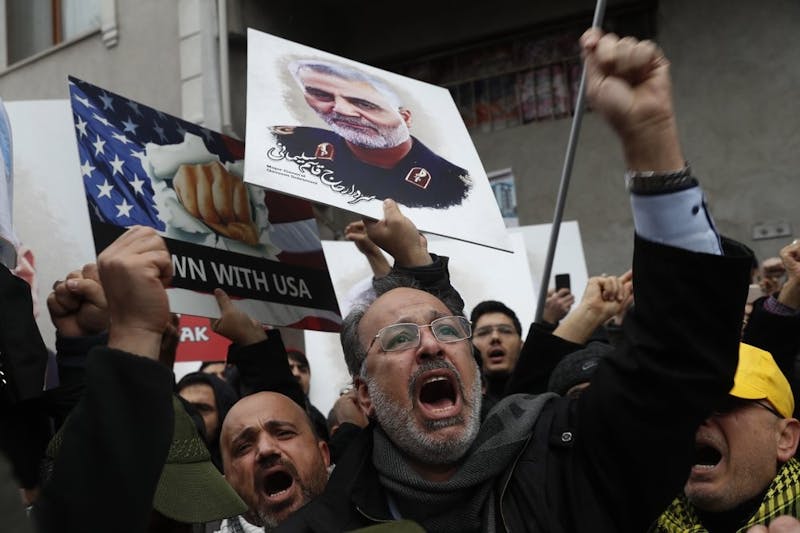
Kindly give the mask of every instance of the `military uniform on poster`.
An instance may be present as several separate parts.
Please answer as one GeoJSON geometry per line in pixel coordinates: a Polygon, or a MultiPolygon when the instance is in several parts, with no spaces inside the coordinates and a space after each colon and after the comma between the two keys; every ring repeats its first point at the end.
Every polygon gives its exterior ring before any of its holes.
{"type": "Polygon", "coordinates": [[[334,132],[321,128],[307,127],[277,126],[272,128],[273,135],[289,159],[300,157],[313,159],[316,164],[327,170],[324,182],[346,190],[351,195],[366,199],[372,198],[381,200],[390,198],[408,207],[428,207],[440,209],[460,205],[469,193],[472,183],[468,171],[451,163],[434,153],[416,138],[412,137],[413,144],[408,154],[392,168],[382,168],[365,163],[355,157],[344,139],[334,132]]]}

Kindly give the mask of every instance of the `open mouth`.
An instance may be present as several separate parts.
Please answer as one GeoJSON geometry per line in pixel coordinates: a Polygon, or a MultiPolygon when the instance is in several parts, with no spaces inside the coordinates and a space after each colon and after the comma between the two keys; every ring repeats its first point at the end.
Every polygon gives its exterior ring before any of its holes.
{"type": "Polygon", "coordinates": [[[269,498],[279,498],[288,492],[294,483],[293,477],[287,472],[283,470],[279,470],[265,476],[264,481],[264,490],[269,498]]]}
{"type": "Polygon", "coordinates": [[[494,363],[498,363],[503,361],[505,357],[505,351],[501,349],[494,349],[489,352],[488,356],[490,361],[494,363]]]}
{"type": "Polygon", "coordinates": [[[698,443],[695,448],[693,462],[693,468],[701,470],[712,470],[719,464],[722,459],[722,453],[710,444],[698,443]]]}
{"type": "Polygon", "coordinates": [[[440,412],[449,410],[457,404],[457,396],[455,384],[450,376],[441,374],[428,377],[423,382],[420,388],[418,397],[420,403],[428,409],[434,412],[440,412]]]}

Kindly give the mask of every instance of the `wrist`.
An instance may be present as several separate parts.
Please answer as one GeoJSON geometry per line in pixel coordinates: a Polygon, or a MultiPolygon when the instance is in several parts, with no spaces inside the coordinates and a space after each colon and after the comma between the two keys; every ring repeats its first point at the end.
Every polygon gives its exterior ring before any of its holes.
{"type": "Polygon", "coordinates": [[[664,194],[681,191],[699,185],[697,180],[693,175],[687,161],[682,168],[671,171],[664,172],[654,171],[637,171],[629,170],[624,174],[626,187],[629,193],[633,194],[646,195],[664,194]]]}
{"type": "Polygon", "coordinates": [[[564,315],[559,315],[557,312],[549,310],[546,306],[542,316],[542,320],[550,324],[558,324],[560,320],[564,315]]]}
{"type": "Polygon", "coordinates": [[[585,325],[585,327],[593,332],[597,328],[604,324],[609,319],[614,315],[603,309],[590,305],[580,305],[576,308],[575,312],[580,321],[585,325]]]}
{"type": "Polygon", "coordinates": [[[575,310],[562,320],[559,325],[554,331],[554,334],[564,339],[577,344],[585,344],[592,334],[604,321],[600,315],[593,309],[587,306],[578,306],[575,310]]]}
{"type": "Polygon", "coordinates": [[[55,326],[57,334],[63,337],[82,337],[90,335],[86,333],[76,324],[59,324],[57,321],[53,320],[55,326]]]}
{"type": "Polygon", "coordinates": [[[255,344],[262,342],[268,338],[268,337],[265,331],[259,328],[255,328],[249,331],[244,334],[239,338],[235,340],[235,343],[244,346],[255,344]]]}
{"type": "Polygon", "coordinates": [[[137,327],[114,326],[113,323],[109,331],[108,347],[155,360],[158,360],[160,352],[162,334],[149,329],[137,327]]]}
{"type": "Polygon", "coordinates": [[[427,250],[421,249],[409,254],[395,257],[395,266],[404,268],[426,266],[433,263],[433,259],[427,250]]]}
{"type": "Polygon", "coordinates": [[[665,119],[651,121],[636,129],[628,132],[622,136],[626,165],[629,170],[638,171],[670,172],[683,167],[685,160],[680,147],[677,126],[673,115],[665,119]]]}
{"type": "Polygon", "coordinates": [[[380,277],[384,276],[390,272],[391,266],[385,256],[380,252],[378,256],[367,256],[368,262],[373,273],[376,277],[380,277]]]}
{"type": "Polygon", "coordinates": [[[781,289],[777,299],[780,303],[795,310],[800,310],[800,282],[795,278],[790,278],[781,289]]]}

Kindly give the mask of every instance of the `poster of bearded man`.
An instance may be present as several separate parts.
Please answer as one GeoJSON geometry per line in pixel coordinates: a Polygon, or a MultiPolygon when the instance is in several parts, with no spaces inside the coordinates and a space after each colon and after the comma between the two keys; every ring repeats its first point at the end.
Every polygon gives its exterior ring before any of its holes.
{"type": "Polygon", "coordinates": [[[449,90],[379,69],[250,29],[248,33],[247,129],[244,179],[251,183],[378,219],[382,217],[382,200],[393,198],[420,230],[500,249],[511,250],[495,198],[477,153],[449,90]]]}

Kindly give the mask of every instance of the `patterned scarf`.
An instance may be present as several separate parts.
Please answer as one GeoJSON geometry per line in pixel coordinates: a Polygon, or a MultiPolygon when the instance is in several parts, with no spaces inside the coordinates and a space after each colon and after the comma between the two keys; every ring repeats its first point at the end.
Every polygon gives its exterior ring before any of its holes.
{"type": "Polygon", "coordinates": [[[223,520],[219,529],[214,532],[217,533],[261,533],[265,532],[265,528],[253,525],[248,522],[244,519],[238,516],[236,516],[223,520]]]}
{"type": "MultiPolygon", "coordinates": [[[[793,458],[782,466],[774,480],[773,480],[756,512],[751,516],[745,525],[738,529],[736,533],[742,533],[754,525],[762,524],[767,525],[775,518],[782,515],[789,515],[795,517],[800,517],[800,462],[793,458]]],[[[667,509],[659,518],[651,531],[655,533],[707,533],[707,529],[702,525],[695,510],[682,494],[673,501],[667,509]]]]}
{"type": "Polygon", "coordinates": [[[455,474],[446,482],[431,482],[421,478],[381,429],[377,426],[374,437],[373,462],[379,474],[381,483],[402,508],[419,511],[403,518],[413,519],[429,531],[461,533],[472,531],[493,532],[495,527],[495,502],[493,486],[496,478],[508,468],[527,441],[545,403],[556,396],[555,394],[527,395],[518,394],[503,398],[489,413],[480,428],[477,436],[455,474]]]}

